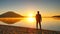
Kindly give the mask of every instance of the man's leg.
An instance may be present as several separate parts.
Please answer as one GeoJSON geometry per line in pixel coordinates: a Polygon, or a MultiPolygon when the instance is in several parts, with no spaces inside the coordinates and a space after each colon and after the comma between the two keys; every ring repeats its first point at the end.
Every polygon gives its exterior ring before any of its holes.
{"type": "Polygon", "coordinates": [[[40,30],[40,34],[42,34],[41,22],[39,22],[40,30]]]}
{"type": "Polygon", "coordinates": [[[41,23],[39,21],[40,31],[41,29],[41,23]]]}
{"type": "Polygon", "coordinates": [[[36,29],[36,34],[40,33],[38,31],[38,20],[36,23],[36,27],[37,31],[36,29]]]}
{"type": "Polygon", "coordinates": [[[38,22],[36,22],[36,27],[38,31],[38,22]]]}

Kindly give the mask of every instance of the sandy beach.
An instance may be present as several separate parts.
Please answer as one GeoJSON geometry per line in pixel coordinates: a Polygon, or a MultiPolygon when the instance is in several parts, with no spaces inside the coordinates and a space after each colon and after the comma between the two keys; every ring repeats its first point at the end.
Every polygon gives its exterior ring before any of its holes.
{"type": "MultiPolygon", "coordinates": [[[[4,25],[0,25],[0,34],[37,34],[38,31],[38,34],[40,33],[40,30],[35,30],[37,29],[32,28],[20,27],[12,26],[4,25]]],[[[46,30],[42,30],[42,34],[60,34],[60,31],[56,31],[46,30]]]]}

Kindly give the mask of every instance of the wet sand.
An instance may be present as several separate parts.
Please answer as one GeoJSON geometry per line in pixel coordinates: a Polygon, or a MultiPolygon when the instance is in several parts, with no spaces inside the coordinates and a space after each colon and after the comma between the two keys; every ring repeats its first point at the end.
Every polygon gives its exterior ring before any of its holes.
{"type": "MultiPolygon", "coordinates": [[[[33,28],[20,27],[14,26],[2,25],[0,23],[0,34],[40,34],[40,30],[39,29],[37,30],[33,28]]],[[[46,30],[42,30],[42,34],[60,34],[60,31],[56,31],[46,30]]]]}

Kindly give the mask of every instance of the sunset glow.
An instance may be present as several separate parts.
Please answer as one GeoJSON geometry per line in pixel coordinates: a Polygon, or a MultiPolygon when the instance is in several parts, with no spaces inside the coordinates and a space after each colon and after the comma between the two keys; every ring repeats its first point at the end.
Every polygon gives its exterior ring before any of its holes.
{"type": "Polygon", "coordinates": [[[35,18],[28,18],[28,21],[32,23],[33,22],[35,21],[35,18]]]}
{"type": "Polygon", "coordinates": [[[35,16],[31,13],[32,14],[28,14],[28,19],[26,19],[30,22],[34,22],[35,20],[36,19],[32,17],[35,16]]]}
{"type": "MultiPolygon", "coordinates": [[[[60,0],[0,0],[0,23],[1,25],[7,25],[7,26],[18,26],[19,27],[37,28],[36,25],[38,25],[38,30],[40,28],[39,26],[41,25],[41,27],[43,30],[51,30],[51,31],[55,31],[56,30],[56,31],[60,31],[60,0]],[[37,21],[41,21],[40,23],[42,24],[39,25],[39,23],[37,24],[37,21]],[[38,11],[39,11],[39,14],[38,14],[38,11]],[[39,14],[41,14],[39,15],[39,14]],[[42,18],[40,19],[40,18],[42,18]]],[[[33,34],[33,33],[30,33],[30,31],[32,31],[32,29],[29,31],[30,34],[33,34]]],[[[4,27],[2,27],[3,29],[4,27]]],[[[36,29],[34,29],[35,31],[36,29]]],[[[44,34],[44,32],[42,32],[44,34]]],[[[49,31],[48,33],[50,33],[49,31]]],[[[15,30],[14,30],[15,33],[15,30]]],[[[1,29],[1,28],[0,28],[1,29]]],[[[4,31],[3,31],[4,32],[4,31]]],[[[39,31],[38,31],[39,32],[39,31]]],[[[55,33],[54,33],[55,34],[55,33]]]]}
{"type": "Polygon", "coordinates": [[[35,15],[31,14],[28,14],[28,17],[33,17],[35,15]]]}
{"type": "Polygon", "coordinates": [[[32,15],[34,14],[29,14],[30,17],[34,16],[32,15]]]}

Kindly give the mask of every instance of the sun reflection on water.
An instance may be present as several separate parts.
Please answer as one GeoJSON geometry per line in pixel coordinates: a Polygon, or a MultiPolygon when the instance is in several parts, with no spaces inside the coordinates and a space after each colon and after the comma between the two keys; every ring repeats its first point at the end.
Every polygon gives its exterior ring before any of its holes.
{"type": "Polygon", "coordinates": [[[28,18],[27,20],[32,23],[33,22],[35,22],[35,18],[28,18]]]}

